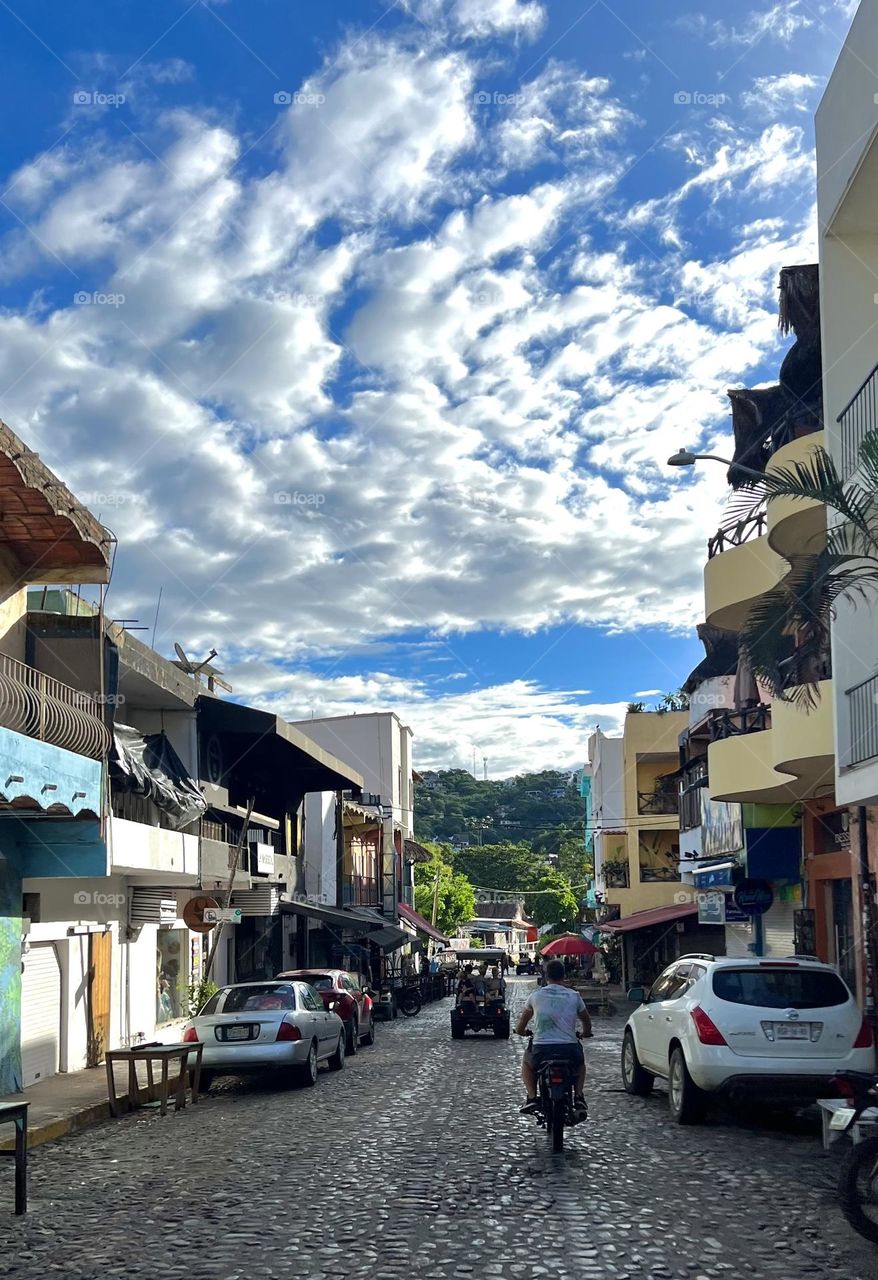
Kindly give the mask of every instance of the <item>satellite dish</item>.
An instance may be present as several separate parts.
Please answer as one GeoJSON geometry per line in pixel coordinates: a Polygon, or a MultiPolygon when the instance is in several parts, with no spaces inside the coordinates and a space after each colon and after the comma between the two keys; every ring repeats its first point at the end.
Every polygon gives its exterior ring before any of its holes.
{"type": "Polygon", "coordinates": [[[180,664],[183,670],[189,674],[195,675],[210,665],[211,661],[218,656],[218,651],[213,647],[210,653],[205,660],[199,663],[195,663],[190,660],[181,646],[175,642],[174,647],[176,653],[180,664]]]}

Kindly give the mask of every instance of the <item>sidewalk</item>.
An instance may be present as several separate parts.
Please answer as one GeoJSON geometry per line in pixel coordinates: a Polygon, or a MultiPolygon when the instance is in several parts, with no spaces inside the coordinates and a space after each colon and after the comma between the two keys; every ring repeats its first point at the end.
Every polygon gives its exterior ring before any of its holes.
{"type": "MultiPolygon", "coordinates": [[[[23,1092],[0,1096],[0,1103],[28,1101],[28,1148],[32,1149],[110,1118],[106,1066],[101,1066],[70,1073],[60,1073],[33,1085],[23,1092]]],[[[121,1115],[128,1111],[127,1087],[128,1065],[117,1064],[115,1070],[118,1105],[121,1115]]],[[[145,1066],[138,1063],[138,1083],[145,1090],[147,1081],[145,1066]]],[[[3,1136],[0,1140],[0,1151],[13,1150],[14,1139],[3,1136]]]]}

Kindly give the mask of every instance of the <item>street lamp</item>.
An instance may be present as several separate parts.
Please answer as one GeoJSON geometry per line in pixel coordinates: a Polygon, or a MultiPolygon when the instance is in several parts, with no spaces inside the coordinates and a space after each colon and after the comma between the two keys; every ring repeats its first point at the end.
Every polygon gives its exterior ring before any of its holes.
{"type": "Polygon", "coordinates": [[[681,448],[667,460],[667,465],[676,467],[693,466],[696,462],[704,460],[716,461],[729,468],[733,468],[737,473],[762,482],[765,478],[764,474],[736,462],[713,455],[696,454],[688,450],[681,448]]]}

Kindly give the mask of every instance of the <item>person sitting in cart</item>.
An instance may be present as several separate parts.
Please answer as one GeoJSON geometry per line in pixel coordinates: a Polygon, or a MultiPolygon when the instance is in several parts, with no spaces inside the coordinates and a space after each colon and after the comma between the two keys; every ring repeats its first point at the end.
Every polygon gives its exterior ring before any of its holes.
{"type": "Polygon", "coordinates": [[[491,970],[491,975],[486,981],[485,986],[486,996],[491,997],[498,998],[505,1001],[506,995],[506,985],[505,980],[502,976],[499,967],[495,965],[491,970]]]}
{"type": "Polygon", "coordinates": [[[477,1002],[477,981],[482,982],[474,974],[472,965],[467,965],[464,969],[457,988],[457,1001],[459,1005],[467,1004],[475,1006],[477,1002]]]}

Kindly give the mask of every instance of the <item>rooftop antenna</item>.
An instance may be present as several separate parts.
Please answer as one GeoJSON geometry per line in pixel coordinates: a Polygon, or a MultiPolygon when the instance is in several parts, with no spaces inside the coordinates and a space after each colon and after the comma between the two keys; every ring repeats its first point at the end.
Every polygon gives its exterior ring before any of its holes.
{"type": "Polygon", "coordinates": [[[488,780],[487,761],[487,757],[483,755],[483,780],[488,780]]]}
{"type": "Polygon", "coordinates": [[[151,647],[155,648],[155,643],[156,631],[162,597],[163,587],[160,587],[158,595],[157,603],[152,633],[151,643],[151,647]]]}

